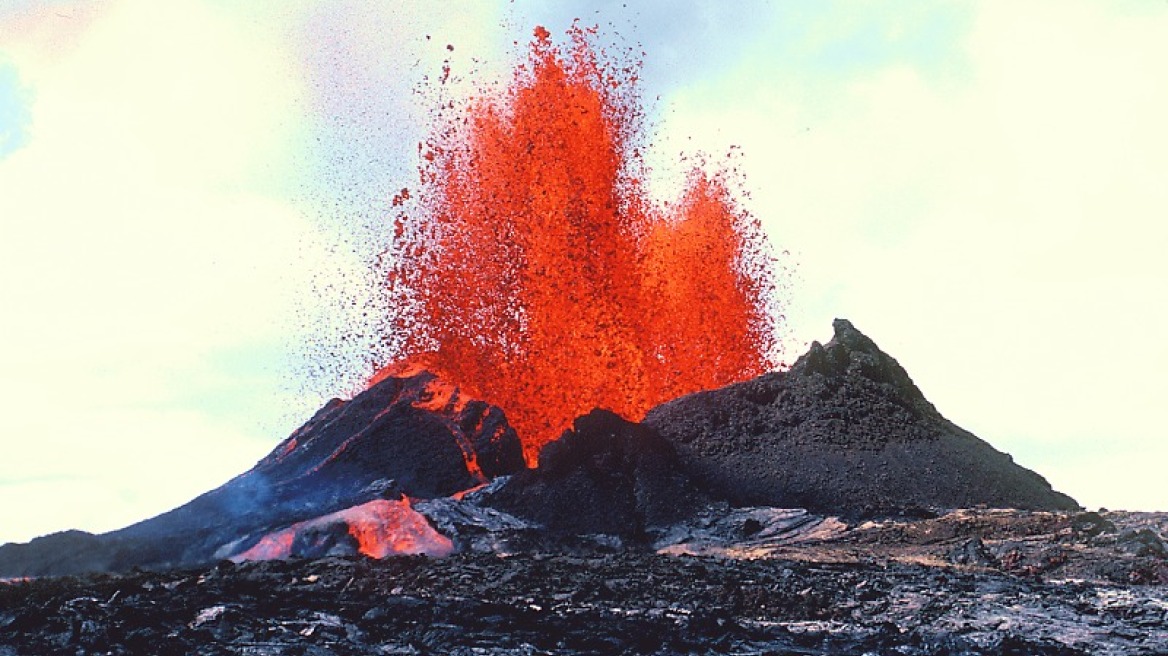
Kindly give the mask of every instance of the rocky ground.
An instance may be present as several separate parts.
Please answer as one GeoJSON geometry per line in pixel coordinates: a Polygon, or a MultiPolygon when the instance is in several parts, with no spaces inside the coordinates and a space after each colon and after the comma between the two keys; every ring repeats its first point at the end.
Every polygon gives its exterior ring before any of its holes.
{"type": "Polygon", "coordinates": [[[1168,654],[1168,560],[1160,537],[1168,527],[1168,514],[960,511],[935,518],[873,521],[856,526],[796,511],[734,510],[657,552],[598,538],[559,545],[551,556],[517,531],[508,542],[518,551],[468,552],[446,558],[400,557],[377,560],[360,557],[233,563],[197,570],[41,579],[0,585],[0,654],[609,654],[1168,654]]]}

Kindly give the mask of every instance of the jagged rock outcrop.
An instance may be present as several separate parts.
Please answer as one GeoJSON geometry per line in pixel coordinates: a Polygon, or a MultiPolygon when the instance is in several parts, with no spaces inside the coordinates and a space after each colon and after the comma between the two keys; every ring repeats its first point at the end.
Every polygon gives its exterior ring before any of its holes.
{"type": "Polygon", "coordinates": [[[0,546],[0,576],[52,575],[91,571],[123,571],[136,567],[159,568],[194,566],[245,552],[265,536],[288,526],[381,499],[442,497],[524,468],[521,444],[500,408],[462,396],[456,387],[427,372],[405,378],[387,378],[348,401],[332,400],[249,471],[176,509],[117,531],[97,536],[75,531],[43,537],[28,544],[0,546]]]}
{"type": "Polygon", "coordinates": [[[545,447],[540,455],[538,468],[518,473],[484,500],[484,504],[540,524],[553,533],[581,535],[594,534],[618,535],[635,540],[643,540],[649,531],[683,519],[707,501],[696,489],[680,467],[672,446],[649,428],[626,420],[609,411],[596,410],[574,421],[573,428],[545,447]]]}
{"type": "Polygon", "coordinates": [[[914,512],[928,509],[985,506],[1030,509],[1076,509],[1075,500],[1054,490],[1041,476],[1014,463],[1011,457],[945,419],[925,398],[902,367],[845,319],[834,321],[835,337],[825,345],[814,343],[789,371],[770,373],[750,381],[676,399],[651,410],[643,422],[673,444],[687,473],[711,492],[736,504],[807,508],[813,512],[855,515],[914,512]]]}

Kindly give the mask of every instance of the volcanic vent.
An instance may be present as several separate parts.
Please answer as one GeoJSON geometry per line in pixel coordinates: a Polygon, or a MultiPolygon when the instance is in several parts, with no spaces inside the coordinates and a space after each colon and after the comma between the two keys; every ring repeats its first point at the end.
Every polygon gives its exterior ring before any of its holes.
{"type": "Polygon", "coordinates": [[[235,560],[363,554],[378,557],[400,553],[446,554],[452,551],[513,552],[515,544],[553,550],[571,548],[573,536],[611,535],[628,548],[645,550],[668,536],[709,536],[749,519],[757,532],[815,520],[803,512],[731,506],[802,508],[828,515],[899,514],[970,506],[1055,510],[1077,508],[1073,500],[1052,490],[1045,480],[941,417],[898,364],[846,321],[836,321],[834,338],[825,345],[815,344],[790,370],[676,399],[651,410],[639,425],[604,409],[590,412],[542,450],[537,469],[526,469],[518,437],[500,408],[465,397],[458,388],[428,373],[383,380],[349,401],[331,401],[248,472],[166,514],[102,536],[69,532],[0,548],[0,576],[54,575],[88,571],[199,566],[224,558],[235,560]]]}
{"type": "Polygon", "coordinates": [[[575,421],[573,427],[542,450],[538,468],[519,472],[485,500],[488,505],[536,522],[554,534],[607,534],[645,541],[653,529],[661,529],[689,518],[710,503],[683,472],[673,447],[652,429],[626,420],[608,411],[595,410],[575,421]]]}

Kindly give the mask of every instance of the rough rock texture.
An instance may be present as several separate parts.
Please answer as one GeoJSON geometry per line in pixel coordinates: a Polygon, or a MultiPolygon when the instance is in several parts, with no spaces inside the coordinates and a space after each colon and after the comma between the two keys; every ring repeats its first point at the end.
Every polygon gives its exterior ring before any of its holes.
{"type": "Polygon", "coordinates": [[[684,522],[676,524],[660,535],[653,545],[659,554],[711,556],[750,559],[769,556],[772,551],[796,545],[817,544],[831,541],[845,534],[849,527],[837,518],[814,515],[802,509],[785,509],[766,507],[742,508],[729,508],[722,504],[715,504],[684,522]]]}
{"type": "Polygon", "coordinates": [[[775,559],[738,560],[664,556],[627,552],[568,556],[463,554],[444,559],[400,557],[380,561],[335,558],[220,565],[212,569],[36,581],[0,586],[0,656],[32,654],[283,655],[449,654],[453,655],[620,654],[896,654],[902,656],[1052,655],[1149,656],[1168,653],[1168,587],[1130,586],[1072,580],[1060,581],[952,566],[940,567],[894,562],[822,562],[775,559]]]}
{"type": "Polygon", "coordinates": [[[925,398],[900,365],[844,319],[834,321],[835,337],[826,345],[815,344],[789,371],[768,374],[747,382],[674,400],[650,411],[643,422],[674,445],[687,472],[714,493],[738,504],[804,508],[817,512],[856,515],[913,512],[926,509],[970,507],[978,505],[1027,509],[1076,509],[1076,501],[1053,490],[1041,476],[1014,463],[1010,457],[945,419],[925,398]]]}
{"type": "MultiPolygon", "coordinates": [[[[780,545],[764,550],[755,549],[750,555],[799,558],[801,553],[826,562],[910,563],[948,569],[996,572],[1051,581],[1087,581],[1110,585],[1168,586],[1168,553],[1156,548],[1142,549],[1147,544],[1163,546],[1162,535],[1168,535],[1168,513],[1107,512],[1105,521],[1108,528],[1095,534],[1079,530],[1087,514],[1064,511],[1026,511],[1003,509],[960,509],[929,519],[884,519],[853,526],[809,548],[804,544],[791,547],[780,545]]],[[[1168,605],[1163,610],[1168,621],[1168,605]]]]}
{"type": "Polygon", "coordinates": [[[616,535],[640,540],[646,537],[648,531],[682,519],[703,505],[706,501],[681,470],[672,447],[652,430],[604,410],[596,410],[574,422],[574,427],[557,440],[547,445],[541,453],[538,468],[518,473],[484,500],[484,504],[536,522],[554,533],[616,535]]]}
{"type": "Polygon", "coordinates": [[[346,402],[334,399],[248,472],[174,510],[120,530],[98,536],[74,531],[40,538],[28,544],[0,546],[0,576],[55,575],[89,571],[124,571],[134,567],[157,568],[191,566],[229,557],[249,549],[265,535],[286,526],[379,499],[397,499],[404,494],[418,498],[442,497],[524,468],[520,442],[499,408],[462,397],[456,388],[427,373],[405,378],[388,378],[346,402]]]}

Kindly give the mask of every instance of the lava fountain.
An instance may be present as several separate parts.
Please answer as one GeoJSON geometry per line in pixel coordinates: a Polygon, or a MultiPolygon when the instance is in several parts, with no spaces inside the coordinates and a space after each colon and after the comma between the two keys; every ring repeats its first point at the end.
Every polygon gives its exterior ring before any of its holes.
{"type": "Polygon", "coordinates": [[[376,373],[371,382],[424,368],[503,408],[522,439],[529,462],[577,416],[599,406],[638,421],[649,408],[680,395],[750,378],[775,367],[779,316],[774,261],[757,220],[738,206],[728,184],[732,171],[690,173],[680,200],[671,204],[654,203],[645,192],[646,167],[641,154],[645,137],[637,81],[641,63],[609,58],[591,45],[596,31],[572,27],[568,46],[561,49],[541,26],[505,90],[488,90],[468,100],[440,104],[431,136],[419,146],[419,185],[415,194],[405,189],[393,202],[400,207],[386,268],[395,345],[394,362],[376,373]]]}

